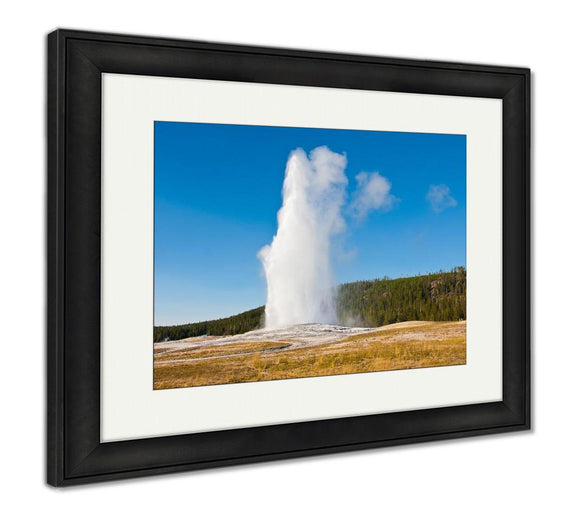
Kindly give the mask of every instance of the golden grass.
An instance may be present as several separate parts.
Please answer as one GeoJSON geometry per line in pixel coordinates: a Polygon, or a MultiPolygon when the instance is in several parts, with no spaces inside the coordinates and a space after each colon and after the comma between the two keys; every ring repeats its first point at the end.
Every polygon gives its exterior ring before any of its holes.
{"type": "Polygon", "coordinates": [[[229,356],[248,353],[275,351],[291,345],[289,342],[266,341],[264,342],[238,342],[230,344],[207,346],[194,346],[187,349],[181,349],[174,352],[167,348],[155,353],[155,362],[170,361],[187,360],[199,358],[216,357],[228,355],[229,356]]]}
{"type": "Polygon", "coordinates": [[[180,350],[177,354],[166,351],[155,355],[154,376],[154,389],[162,389],[283,379],[442,366],[466,364],[466,345],[465,322],[434,322],[423,325],[415,325],[407,328],[400,324],[390,329],[386,328],[346,338],[336,342],[320,345],[279,350],[292,344],[285,342],[251,342],[180,350]]]}

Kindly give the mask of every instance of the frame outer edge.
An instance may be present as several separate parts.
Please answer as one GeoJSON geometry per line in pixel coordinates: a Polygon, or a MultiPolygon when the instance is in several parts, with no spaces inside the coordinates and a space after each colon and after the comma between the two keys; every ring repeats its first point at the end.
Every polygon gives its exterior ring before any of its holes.
{"type": "Polygon", "coordinates": [[[526,67],[507,65],[494,65],[456,61],[430,60],[418,58],[385,56],[379,54],[349,53],[324,50],[314,50],[303,48],[267,46],[233,43],[227,43],[196,39],[174,38],[164,36],[134,35],[112,32],[101,32],[62,28],[57,30],[66,38],[97,42],[146,45],[170,48],[192,49],[212,51],[222,51],[279,57],[295,56],[299,54],[303,57],[316,59],[339,60],[344,62],[405,65],[412,67],[466,71],[487,72],[518,75],[530,71],[526,67]]]}
{"type": "Polygon", "coordinates": [[[64,320],[63,307],[64,260],[62,247],[64,240],[64,181],[63,176],[64,136],[64,102],[64,34],[58,30],[48,35],[46,43],[47,58],[46,71],[46,100],[47,104],[46,125],[46,179],[47,183],[46,212],[46,253],[47,267],[46,326],[47,330],[46,349],[47,400],[46,417],[46,480],[49,485],[56,486],[62,485],[64,480],[64,452],[63,363],[64,320]]]}
{"type": "Polygon", "coordinates": [[[532,185],[532,113],[532,70],[527,68],[523,70],[524,75],[525,99],[525,118],[524,122],[525,136],[524,156],[525,160],[525,194],[526,198],[525,215],[525,239],[526,287],[524,291],[525,298],[525,353],[524,357],[526,370],[525,379],[525,424],[527,429],[533,429],[532,418],[532,351],[531,306],[532,285],[531,274],[532,270],[531,247],[531,220],[532,197],[531,193],[532,185]]]}
{"type": "Polygon", "coordinates": [[[213,470],[227,467],[260,464],[268,462],[277,462],[286,460],[345,454],[352,452],[361,452],[400,446],[456,440],[474,437],[524,431],[530,429],[526,425],[519,424],[505,426],[443,433],[375,441],[367,443],[358,443],[294,451],[289,451],[244,457],[237,457],[211,460],[206,462],[194,462],[182,464],[172,464],[163,466],[106,472],[90,475],[69,476],[60,485],[65,487],[140,478],[147,478],[153,476],[181,473],[194,473],[198,471],[213,470]]]}

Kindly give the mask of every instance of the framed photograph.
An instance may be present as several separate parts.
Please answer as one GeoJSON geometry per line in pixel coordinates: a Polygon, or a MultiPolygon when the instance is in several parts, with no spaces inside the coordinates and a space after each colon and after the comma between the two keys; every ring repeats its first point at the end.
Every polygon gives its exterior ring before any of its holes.
{"type": "Polygon", "coordinates": [[[517,430],[530,429],[530,73],[529,69],[349,55],[59,30],[48,36],[48,280],[47,483],[57,486],[517,430]]]}

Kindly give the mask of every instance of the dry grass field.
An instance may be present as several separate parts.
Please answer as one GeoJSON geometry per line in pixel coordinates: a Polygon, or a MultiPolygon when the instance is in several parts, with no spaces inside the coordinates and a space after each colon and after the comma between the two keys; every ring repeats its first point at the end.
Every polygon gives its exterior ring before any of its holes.
{"type": "Polygon", "coordinates": [[[371,329],[362,329],[339,339],[329,336],[317,338],[303,337],[288,338],[289,333],[281,334],[280,338],[248,334],[229,337],[200,337],[170,342],[156,343],[154,347],[154,389],[163,389],[296,378],[430,367],[466,364],[466,321],[442,322],[412,321],[371,329]]]}

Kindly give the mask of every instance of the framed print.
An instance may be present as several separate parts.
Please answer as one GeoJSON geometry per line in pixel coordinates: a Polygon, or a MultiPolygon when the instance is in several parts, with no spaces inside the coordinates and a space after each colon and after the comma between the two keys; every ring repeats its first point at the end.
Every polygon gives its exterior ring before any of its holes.
{"type": "Polygon", "coordinates": [[[530,428],[529,254],[530,78],[529,69],[384,58],[59,30],[48,36],[48,391],[47,482],[56,486],[524,429],[530,428]]]}

